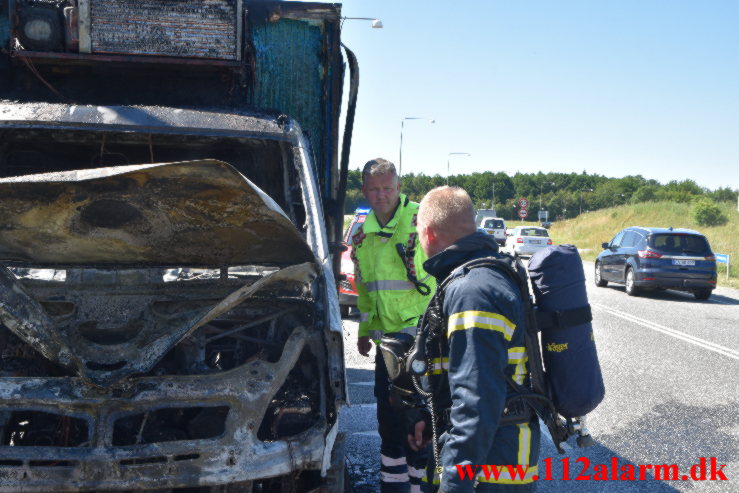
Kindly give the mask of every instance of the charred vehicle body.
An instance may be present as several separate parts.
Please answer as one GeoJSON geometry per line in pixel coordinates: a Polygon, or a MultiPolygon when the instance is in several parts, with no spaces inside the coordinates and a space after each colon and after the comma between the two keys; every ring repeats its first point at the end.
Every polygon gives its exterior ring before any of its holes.
{"type": "MultiPolygon", "coordinates": [[[[340,314],[332,263],[338,261],[351,120],[347,120],[341,164],[338,155],[338,128],[344,67],[339,38],[340,11],[337,5],[285,2],[134,0],[0,0],[0,492],[137,491],[340,491],[343,461],[337,415],[346,398],[340,314]]],[[[357,83],[353,76],[348,115],[352,118],[357,83]]],[[[347,49],[348,63],[354,76],[357,62],[347,49]]]]}

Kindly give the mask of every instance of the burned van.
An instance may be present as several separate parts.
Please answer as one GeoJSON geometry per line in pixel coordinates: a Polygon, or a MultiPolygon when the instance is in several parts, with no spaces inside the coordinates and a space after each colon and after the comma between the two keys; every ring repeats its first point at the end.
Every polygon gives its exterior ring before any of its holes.
{"type": "MultiPolygon", "coordinates": [[[[109,31],[116,16],[134,15],[133,2],[72,1],[32,2],[17,0],[0,11],[0,39],[8,48],[0,52],[0,387],[0,492],[145,491],[340,491],[343,461],[337,415],[345,399],[341,321],[332,262],[341,239],[335,211],[341,201],[337,129],[342,68],[338,37],[339,6],[293,2],[260,2],[251,9],[242,1],[179,2],[174,14],[167,0],[146,1],[127,40],[109,31]],[[166,33],[170,24],[192,15],[213,16],[232,37],[213,41],[210,52],[166,33]],[[160,53],[147,53],[153,33],[168,40],[160,53]],[[301,82],[295,75],[296,63],[312,66],[301,82]],[[289,44],[314,54],[298,61],[289,44]],[[59,30],[58,40],[28,39],[59,30]],[[274,58],[284,51],[294,58],[274,58]]],[[[208,44],[209,31],[203,27],[197,42],[208,44]]]]}

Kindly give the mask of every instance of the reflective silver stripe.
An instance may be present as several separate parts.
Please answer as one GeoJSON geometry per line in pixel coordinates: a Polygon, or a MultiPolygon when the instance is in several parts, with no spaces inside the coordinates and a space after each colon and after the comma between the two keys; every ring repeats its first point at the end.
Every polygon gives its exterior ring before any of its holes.
{"type": "Polygon", "coordinates": [[[394,458],[386,456],[381,454],[381,464],[385,466],[394,466],[405,465],[407,464],[407,460],[405,456],[398,458],[394,458]]]}
{"type": "Polygon", "coordinates": [[[379,340],[382,338],[383,334],[383,332],[379,330],[374,330],[369,332],[368,336],[369,335],[371,339],[375,340],[379,340]]]}
{"type": "Polygon", "coordinates": [[[360,323],[369,321],[369,313],[367,312],[361,313],[360,311],[360,314],[359,319],[360,323]]]}
{"type": "Polygon", "coordinates": [[[527,373],[526,368],[526,363],[528,360],[527,353],[525,347],[513,347],[508,349],[508,364],[515,365],[515,368],[513,376],[514,381],[519,384],[523,384],[527,373]]]}
{"type": "Polygon", "coordinates": [[[379,280],[377,281],[369,282],[365,284],[365,286],[368,292],[381,291],[411,290],[415,289],[415,285],[409,281],[405,280],[379,280]]]}
{"type": "Polygon", "coordinates": [[[386,471],[380,471],[381,482],[390,483],[407,483],[409,480],[409,475],[407,472],[398,474],[385,472],[386,471]]]}
{"type": "Polygon", "coordinates": [[[448,371],[449,365],[448,358],[435,358],[431,360],[431,364],[426,374],[428,375],[433,374],[442,374],[444,371],[448,371]]]}

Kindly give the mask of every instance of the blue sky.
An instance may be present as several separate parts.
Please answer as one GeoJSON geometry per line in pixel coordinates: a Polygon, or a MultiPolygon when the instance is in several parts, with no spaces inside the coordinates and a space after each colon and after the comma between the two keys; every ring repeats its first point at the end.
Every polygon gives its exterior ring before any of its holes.
{"type": "Polygon", "coordinates": [[[478,171],[533,172],[583,172],[616,177],[638,174],[661,181],[692,179],[702,186],[739,188],[739,8],[736,0],[552,0],[548,1],[496,0],[419,1],[415,0],[348,0],[342,3],[344,16],[381,18],[384,29],[372,29],[369,21],[346,20],[342,38],[359,58],[361,80],[350,168],[359,168],[370,158],[383,156],[398,164],[401,120],[405,117],[429,117],[437,122],[405,121],[402,171],[445,175],[449,152],[468,152],[471,156],[451,156],[452,174],[478,171]]]}

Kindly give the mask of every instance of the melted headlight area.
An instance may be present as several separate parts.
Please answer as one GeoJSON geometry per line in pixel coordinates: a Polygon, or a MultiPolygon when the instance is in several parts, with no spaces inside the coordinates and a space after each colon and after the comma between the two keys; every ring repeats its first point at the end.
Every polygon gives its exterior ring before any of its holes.
{"type": "Polygon", "coordinates": [[[317,359],[307,348],[301,355],[296,365],[289,374],[287,379],[271,401],[258,431],[258,438],[263,441],[271,441],[292,438],[309,429],[318,421],[321,415],[320,402],[320,380],[315,377],[320,371],[317,359]]]}

